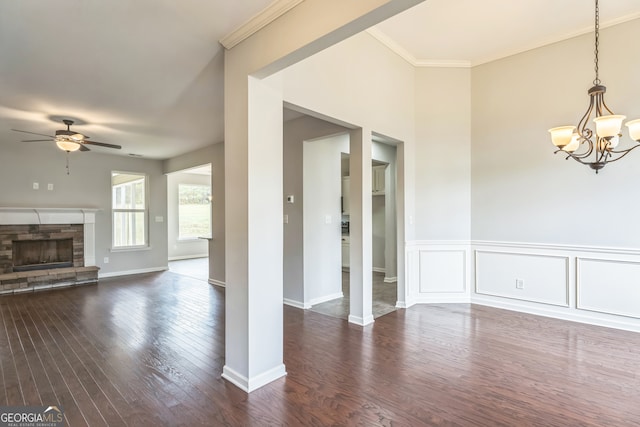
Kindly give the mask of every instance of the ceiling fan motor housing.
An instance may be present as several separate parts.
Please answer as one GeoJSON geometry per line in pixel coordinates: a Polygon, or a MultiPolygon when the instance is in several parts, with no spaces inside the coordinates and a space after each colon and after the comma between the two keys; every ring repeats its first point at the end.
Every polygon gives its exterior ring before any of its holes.
{"type": "Polygon", "coordinates": [[[66,139],[70,139],[76,141],[83,141],[86,137],[82,134],[77,133],[69,130],[56,130],[55,134],[57,139],[61,137],[66,139]]]}

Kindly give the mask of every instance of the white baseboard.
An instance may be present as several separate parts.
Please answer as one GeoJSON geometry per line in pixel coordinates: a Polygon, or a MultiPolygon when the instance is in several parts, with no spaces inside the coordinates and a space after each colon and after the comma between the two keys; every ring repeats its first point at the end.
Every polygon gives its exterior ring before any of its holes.
{"type": "Polygon", "coordinates": [[[175,261],[191,259],[205,258],[209,257],[207,253],[203,254],[188,255],[168,257],[169,262],[170,261],[175,261]]]}
{"type": "Polygon", "coordinates": [[[208,283],[213,285],[225,288],[226,286],[226,282],[217,280],[215,279],[209,278],[208,281],[208,283]]]}
{"type": "Polygon", "coordinates": [[[222,378],[230,382],[238,387],[245,392],[249,393],[282,377],[287,375],[284,364],[279,365],[261,374],[257,375],[252,378],[248,378],[242,375],[225,365],[223,368],[222,378]]]}
{"type": "Polygon", "coordinates": [[[466,294],[430,294],[426,295],[422,295],[415,297],[412,305],[417,304],[440,304],[449,303],[453,304],[458,303],[467,303],[467,304],[471,302],[470,296],[466,294]]]}
{"type": "Polygon", "coordinates": [[[308,305],[310,309],[310,307],[318,304],[336,299],[342,298],[344,297],[343,292],[339,292],[339,293],[332,294],[317,298],[313,299],[309,301],[304,304],[305,306],[308,305]]]}
{"type": "Polygon", "coordinates": [[[150,273],[156,272],[167,271],[169,267],[164,266],[162,267],[158,267],[143,269],[132,270],[122,271],[103,273],[99,273],[98,278],[105,278],[125,276],[132,275],[150,273]]]}
{"type": "Polygon", "coordinates": [[[373,267],[372,270],[373,272],[384,273],[386,272],[386,270],[383,266],[382,268],[380,267],[373,267]]]}
{"type": "Polygon", "coordinates": [[[396,283],[397,281],[397,277],[385,277],[383,281],[385,283],[396,283]]]}
{"type": "Polygon", "coordinates": [[[558,307],[530,304],[513,300],[504,300],[496,298],[487,297],[483,295],[473,295],[471,303],[476,304],[536,315],[581,323],[598,326],[607,327],[635,332],[640,332],[640,322],[634,320],[629,318],[608,316],[601,316],[595,313],[558,307]]]}
{"type": "Polygon", "coordinates": [[[312,307],[310,304],[306,304],[302,302],[286,298],[284,298],[283,301],[284,304],[293,307],[301,309],[308,309],[312,307]]]}
{"type": "Polygon", "coordinates": [[[374,323],[374,319],[373,315],[369,315],[364,317],[361,317],[350,315],[348,317],[348,322],[351,323],[361,326],[366,326],[374,323]]]}

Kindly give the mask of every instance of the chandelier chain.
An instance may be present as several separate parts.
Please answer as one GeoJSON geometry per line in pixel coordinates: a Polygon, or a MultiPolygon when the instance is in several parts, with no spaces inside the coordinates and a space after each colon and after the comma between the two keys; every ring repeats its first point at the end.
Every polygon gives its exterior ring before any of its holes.
{"type": "Polygon", "coordinates": [[[595,56],[594,60],[595,66],[595,77],[594,82],[593,80],[594,85],[600,85],[601,81],[599,78],[599,0],[595,0],[595,50],[594,52],[595,56]]]}

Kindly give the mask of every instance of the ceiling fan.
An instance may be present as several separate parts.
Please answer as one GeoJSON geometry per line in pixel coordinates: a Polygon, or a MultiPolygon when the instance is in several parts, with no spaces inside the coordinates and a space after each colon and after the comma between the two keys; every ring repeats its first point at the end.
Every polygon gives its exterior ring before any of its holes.
{"type": "Polygon", "coordinates": [[[21,142],[32,142],[55,141],[57,146],[63,151],[70,152],[79,150],[82,151],[90,151],[87,145],[92,145],[116,149],[121,149],[121,145],[110,144],[89,140],[89,136],[79,133],[70,130],[70,126],[75,122],[72,120],[64,119],[63,122],[67,127],[67,129],[57,130],[55,132],[55,136],[48,135],[27,131],[15,129],[11,129],[14,131],[47,137],[49,139],[40,139],[24,140],[21,142]]]}

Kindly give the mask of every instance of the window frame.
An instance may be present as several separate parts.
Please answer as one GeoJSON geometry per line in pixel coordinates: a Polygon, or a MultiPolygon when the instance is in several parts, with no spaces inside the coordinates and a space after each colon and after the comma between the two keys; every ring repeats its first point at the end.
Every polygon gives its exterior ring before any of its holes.
{"type": "Polygon", "coordinates": [[[143,250],[150,248],[149,235],[149,178],[148,174],[141,172],[135,172],[116,170],[112,170],[110,175],[111,199],[111,224],[112,228],[111,237],[111,251],[114,252],[122,251],[143,250]],[[126,183],[113,185],[114,176],[119,174],[139,176],[143,180],[144,202],[144,208],[115,208],[115,190],[117,186],[122,186],[126,184],[131,184],[140,180],[137,180],[126,183]],[[143,244],[129,245],[124,245],[116,246],[116,214],[121,213],[142,213],[144,225],[143,230],[143,244]]]}

